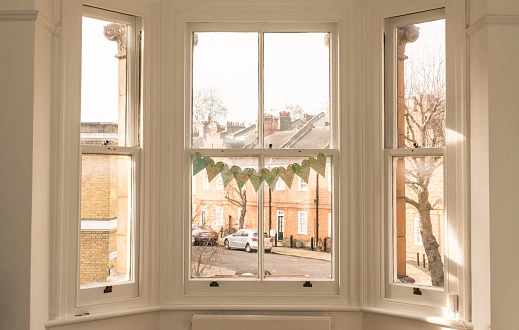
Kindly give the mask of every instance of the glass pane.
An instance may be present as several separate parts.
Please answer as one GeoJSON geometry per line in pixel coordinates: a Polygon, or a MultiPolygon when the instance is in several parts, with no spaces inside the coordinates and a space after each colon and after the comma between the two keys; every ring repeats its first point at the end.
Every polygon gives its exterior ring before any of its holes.
{"type": "MultiPolygon", "coordinates": [[[[258,277],[258,253],[252,253],[258,250],[258,202],[257,193],[249,180],[240,188],[236,180],[228,181],[226,175],[219,174],[213,178],[206,168],[195,175],[192,180],[192,216],[190,220],[192,249],[191,250],[191,276],[195,278],[205,277],[258,277]]],[[[242,169],[249,168],[258,169],[258,158],[221,158],[213,157],[214,163],[223,162],[230,167],[237,166],[242,169]]]]}
{"type": "Polygon", "coordinates": [[[122,282],[131,280],[131,275],[132,245],[131,228],[132,208],[131,183],[132,161],[130,156],[87,154],[82,154],[81,214],[80,265],[80,284],[81,288],[106,285],[106,283],[122,282]]]}
{"type": "Polygon", "coordinates": [[[444,287],[444,268],[443,257],[444,225],[443,216],[444,206],[443,157],[393,157],[394,190],[396,257],[395,281],[399,282],[438,287],[444,287]]]}
{"type": "MultiPolygon", "coordinates": [[[[331,213],[331,192],[328,188],[329,180],[310,168],[307,182],[303,181],[296,175],[290,185],[290,175],[281,174],[288,182],[278,177],[284,189],[276,190],[280,185],[276,183],[273,190],[269,189],[269,185],[264,184],[264,198],[265,230],[273,240],[272,253],[265,253],[264,266],[269,275],[267,278],[299,278],[304,277],[311,278],[328,279],[332,278],[331,253],[332,253],[331,222],[328,221],[331,213]]],[[[295,163],[301,164],[304,158],[267,158],[267,168],[284,168],[295,163]]],[[[324,174],[328,175],[325,169],[327,164],[323,164],[324,174]]],[[[325,162],[329,165],[332,159],[328,158],[325,162]]],[[[265,247],[266,252],[270,252],[270,248],[265,247]]]]}
{"type": "Polygon", "coordinates": [[[104,21],[83,16],[82,56],[81,127],[81,144],[104,145],[125,145],[125,130],[127,103],[127,94],[126,37],[128,29],[126,25],[104,21]]]}
{"type": "Polygon", "coordinates": [[[258,139],[257,129],[258,109],[258,33],[204,32],[196,32],[193,36],[193,65],[192,146],[196,148],[248,148],[256,146],[258,139]]]}
{"type": "Polygon", "coordinates": [[[438,20],[420,24],[398,27],[397,68],[397,139],[398,148],[445,147],[446,89],[445,62],[445,20],[438,20]]]}
{"type": "Polygon", "coordinates": [[[329,148],[330,140],[330,126],[329,57],[328,33],[264,33],[264,116],[265,148],[295,148],[299,149],[308,148],[329,148]]]}

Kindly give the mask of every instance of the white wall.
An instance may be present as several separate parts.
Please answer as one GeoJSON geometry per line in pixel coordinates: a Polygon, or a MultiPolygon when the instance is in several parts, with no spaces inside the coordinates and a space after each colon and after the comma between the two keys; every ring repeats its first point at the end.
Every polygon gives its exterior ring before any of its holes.
{"type": "Polygon", "coordinates": [[[0,155],[2,155],[0,177],[0,263],[1,267],[0,278],[1,297],[0,302],[0,329],[29,329],[29,320],[31,257],[32,181],[33,112],[34,64],[34,21],[23,22],[0,20],[0,44],[10,46],[3,47],[0,64],[0,155]]]}
{"type": "MultiPolygon", "coordinates": [[[[519,265],[517,235],[519,231],[519,214],[517,206],[519,199],[519,148],[517,144],[519,140],[519,95],[518,91],[519,83],[519,26],[496,26],[488,28],[489,70],[489,96],[488,119],[489,143],[489,181],[490,259],[491,279],[490,283],[491,299],[491,320],[493,329],[502,329],[519,328],[519,304],[517,298],[519,294],[519,287],[513,284],[518,279],[519,265]]],[[[519,15],[515,20],[519,22],[519,15]]]]}
{"type": "Polygon", "coordinates": [[[476,23],[470,31],[471,87],[471,128],[472,242],[473,317],[476,329],[515,329],[519,327],[518,303],[516,297],[519,293],[519,288],[513,284],[517,279],[519,268],[517,237],[519,230],[519,214],[516,207],[519,196],[519,174],[517,170],[519,159],[519,148],[515,145],[519,140],[519,94],[517,90],[519,83],[519,4],[515,1],[490,1],[477,1],[472,8],[470,21],[476,23]]]}
{"type": "Polygon", "coordinates": [[[1,295],[0,300],[0,329],[43,329],[48,314],[49,224],[49,176],[50,160],[49,143],[50,131],[51,51],[52,39],[49,32],[37,26],[35,12],[21,12],[17,10],[34,10],[34,1],[7,0],[0,5],[0,44],[3,44],[0,65],[0,153],[2,157],[0,176],[0,263],[1,267],[0,278],[1,295]]]}

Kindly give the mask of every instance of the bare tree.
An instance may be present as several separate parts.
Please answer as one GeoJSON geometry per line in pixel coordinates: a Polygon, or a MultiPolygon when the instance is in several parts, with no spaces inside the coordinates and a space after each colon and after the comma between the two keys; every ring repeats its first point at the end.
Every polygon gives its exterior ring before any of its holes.
{"type": "Polygon", "coordinates": [[[247,198],[246,189],[242,188],[241,190],[236,184],[232,183],[228,185],[225,197],[229,202],[229,203],[242,209],[239,215],[238,223],[239,229],[242,229],[244,225],[246,212],[247,212],[246,205],[247,207],[247,198]]]}
{"type": "MultiPolygon", "coordinates": [[[[208,275],[214,270],[226,254],[226,250],[218,248],[218,244],[212,244],[212,240],[207,240],[202,244],[197,244],[197,246],[193,246],[191,252],[191,272],[193,277],[200,277],[208,275]]],[[[209,203],[197,200],[193,202],[191,224],[193,227],[196,223],[196,219],[200,218],[202,206],[206,206],[210,214],[212,209],[214,209],[214,203],[209,203]]]]}
{"type": "MultiPolygon", "coordinates": [[[[445,147],[446,143],[445,136],[446,103],[445,90],[445,67],[444,54],[439,53],[426,52],[425,56],[406,63],[405,74],[405,145],[409,148],[430,148],[445,147]]],[[[443,173],[439,169],[443,164],[443,158],[438,156],[431,156],[427,157],[406,157],[405,174],[406,195],[405,199],[407,204],[411,205],[417,210],[420,220],[420,231],[423,244],[430,267],[432,286],[444,287],[444,267],[439,245],[433,230],[431,219],[431,211],[443,208],[442,188],[438,184],[443,173]]]]}
{"type": "Polygon", "coordinates": [[[285,104],[285,111],[291,112],[290,113],[292,117],[292,118],[301,119],[303,116],[304,115],[304,111],[300,105],[296,104],[285,104]]]}
{"type": "Polygon", "coordinates": [[[227,117],[227,108],[224,104],[222,98],[214,87],[210,87],[195,91],[193,99],[193,122],[194,128],[198,128],[198,126],[204,122],[208,121],[212,121],[223,122],[227,117]]]}

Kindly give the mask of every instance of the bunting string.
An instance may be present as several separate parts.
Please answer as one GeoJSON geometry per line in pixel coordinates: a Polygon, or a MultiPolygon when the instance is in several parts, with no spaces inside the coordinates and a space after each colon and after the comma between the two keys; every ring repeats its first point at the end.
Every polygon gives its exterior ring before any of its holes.
{"type": "Polygon", "coordinates": [[[308,184],[310,170],[314,169],[320,176],[325,177],[326,159],[325,154],[319,153],[317,157],[310,157],[299,163],[290,164],[285,167],[281,166],[269,169],[263,168],[258,170],[251,168],[242,169],[235,165],[230,167],[222,161],[215,162],[212,158],[207,156],[203,157],[198,151],[194,156],[192,161],[193,169],[193,177],[205,168],[209,182],[220,174],[225,188],[234,179],[239,189],[242,189],[249,180],[256,191],[260,188],[264,181],[273,191],[279,178],[289,187],[291,188],[295,174],[308,184]]]}

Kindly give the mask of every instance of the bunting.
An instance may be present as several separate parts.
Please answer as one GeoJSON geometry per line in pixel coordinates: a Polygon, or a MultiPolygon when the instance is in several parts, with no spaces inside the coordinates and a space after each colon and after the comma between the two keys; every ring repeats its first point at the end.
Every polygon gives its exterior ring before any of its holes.
{"type": "Polygon", "coordinates": [[[280,178],[288,187],[292,186],[293,180],[296,175],[301,178],[304,182],[308,183],[310,172],[313,168],[320,176],[325,177],[326,159],[325,155],[321,153],[316,157],[310,157],[304,160],[300,163],[294,163],[283,167],[281,166],[270,169],[264,168],[258,170],[251,168],[242,169],[235,165],[230,167],[226,164],[220,161],[216,162],[208,156],[204,157],[199,153],[195,153],[192,163],[193,169],[193,177],[205,168],[210,183],[220,173],[225,188],[234,179],[240,190],[246,185],[247,181],[250,181],[255,190],[258,191],[264,181],[274,191],[276,184],[280,178]]]}

